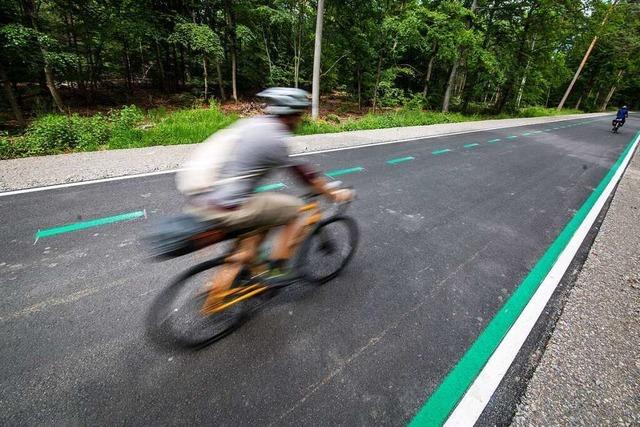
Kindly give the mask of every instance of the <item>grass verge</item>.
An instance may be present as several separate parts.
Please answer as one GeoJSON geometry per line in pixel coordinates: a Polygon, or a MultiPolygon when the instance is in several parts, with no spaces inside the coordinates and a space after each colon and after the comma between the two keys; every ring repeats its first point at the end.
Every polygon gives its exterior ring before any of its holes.
{"type": "MultiPolygon", "coordinates": [[[[124,107],[109,114],[84,117],[77,115],[46,115],[35,120],[27,129],[24,135],[17,137],[0,137],[0,159],[7,159],[31,156],[77,152],[167,145],[199,143],[216,131],[227,126],[238,119],[238,115],[225,113],[213,102],[209,108],[197,108],[181,110],[168,114],[163,110],[152,110],[144,112],[134,106],[124,107]]],[[[305,135],[388,128],[462,122],[495,118],[536,117],[580,113],[579,109],[567,109],[559,112],[552,108],[528,107],[513,115],[487,116],[422,111],[418,109],[401,109],[389,112],[370,113],[358,118],[341,119],[333,114],[315,122],[306,117],[295,134],[305,135]]]]}

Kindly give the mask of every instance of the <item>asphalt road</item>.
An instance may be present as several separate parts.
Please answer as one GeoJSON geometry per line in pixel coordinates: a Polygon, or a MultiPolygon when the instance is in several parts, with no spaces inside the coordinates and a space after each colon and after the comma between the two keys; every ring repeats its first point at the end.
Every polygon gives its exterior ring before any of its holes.
{"type": "Polygon", "coordinates": [[[39,229],[145,209],[149,219],[179,211],[181,199],[174,188],[171,174],[0,197],[0,336],[0,424],[208,424],[212,425],[335,424],[349,425],[404,424],[412,418],[607,172],[640,126],[640,119],[630,118],[619,136],[610,133],[609,118],[588,121],[579,120],[475,133],[311,155],[307,158],[325,171],[358,168],[339,178],[357,189],[359,197],[351,212],[359,222],[363,240],[354,261],[341,277],[321,288],[303,287],[287,289],[231,336],[199,352],[167,352],[152,345],[144,337],[144,317],[153,298],[178,272],[212,254],[205,252],[163,263],[149,263],[139,239],[146,223],[144,218],[33,240],[39,229]],[[397,165],[386,161],[403,158],[397,165]]]}

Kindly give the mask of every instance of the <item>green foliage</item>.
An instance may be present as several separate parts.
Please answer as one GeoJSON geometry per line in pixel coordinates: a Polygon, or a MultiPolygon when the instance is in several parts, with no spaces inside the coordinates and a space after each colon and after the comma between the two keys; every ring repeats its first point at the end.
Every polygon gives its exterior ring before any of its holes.
{"type": "Polygon", "coordinates": [[[125,106],[111,114],[111,119],[117,127],[127,128],[131,128],[140,123],[144,118],[144,114],[141,109],[134,105],[125,106]]]}
{"type": "Polygon", "coordinates": [[[582,111],[575,109],[563,109],[558,112],[556,108],[534,107],[528,107],[520,110],[517,115],[519,117],[534,117],[553,116],[557,115],[578,114],[582,113],[582,111]]]}
{"type": "Polygon", "coordinates": [[[39,118],[30,125],[24,136],[24,141],[27,151],[26,155],[56,154],[76,150],[95,150],[105,145],[108,141],[111,131],[111,127],[108,119],[100,114],[89,117],[82,117],[76,114],[70,116],[50,114],[39,118]]]}
{"type": "Polygon", "coordinates": [[[19,137],[11,138],[4,136],[0,137],[0,160],[10,159],[24,157],[28,156],[29,151],[24,141],[24,138],[19,137]]]}
{"type": "Polygon", "coordinates": [[[296,134],[303,135],[341,132],[345,131],[366,130],[379,129],[395,127],[428,125],[442,123],[453,123],[465,121],[478,120],[480,116],[467,116],[457,113],[428,112],[412,109],[403,109],[393,112],[378,114],[368,114],[361,118],[347,120],[337,124],[323,120],[313,121],[306,117],[300,127],[296,130],[296,134]]]}
{"type": "Polygon", "coordinates": [[[216,131],[227,126],[237,118],[232,115],[226,115],[217,108],[211,108],[207,109],[193,109],[177,111],[144,133],[141,146],[185,144],[189,144],[201,142],[216,131]]]}
{"type": "Polygon", "coordinates": [[[189,49],[199,54],[204,55],[219,60],[224,57],[224,52],[218,35],[207,25],[191,23],[178,23],[173,33],[168,37],[168,41],[172,43],[180,44],[189,49]]]}

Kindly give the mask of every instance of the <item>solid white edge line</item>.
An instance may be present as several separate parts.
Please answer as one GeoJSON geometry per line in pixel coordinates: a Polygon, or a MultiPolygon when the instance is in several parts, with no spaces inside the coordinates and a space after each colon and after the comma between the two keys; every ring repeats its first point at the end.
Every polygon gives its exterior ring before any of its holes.
{"type": "MultiPolygon", "coordinates": [[[[290,155],[290,157],[296,157],[363,148],[375,146],[393,144],[442,137],[452,136],[471,133],[481,132],[525,126],[533,126],[546,123],[554,123],[571,120],[576,120],[579,118],[573,118],[569,119],[562,119],[532,124],[518,125],[498,126],[485,129],[462,131],[443,134],[424,136],[364,144],[352,146],[335,148],[297,153],[290,155]]],[[[14,190],[4,192],[0,192],[1,197],[65,188],[86,185],[116,181],[168,174],[175,173],[184,169],[181,168],[169,170],[127,175],[68,183],[14,190]]],[[[589,117],[601,117],[601,115],[589,117]]]]}
{"type": "Polygon", "coordinates": [[[444,425],[448,427],[459,426],[473,426],[482,413],[537,321],[580,247],[607,200],[620,180],[636,149],[640,140],[639,134],[631,149],[607,186],[572,237],[564,250],[518,318],[449,417],[444,425]]]}
{"type": "Polygon", "coordinates": [[[171,169],[173,170],[160,171],[144,173],[114,177],[83,181],[39,187],[8,191],[0,193],[0,197],[43,191],[93,184],[115,181],[138,178],[166,174],[175,173],[183,169],[171,169]]]}

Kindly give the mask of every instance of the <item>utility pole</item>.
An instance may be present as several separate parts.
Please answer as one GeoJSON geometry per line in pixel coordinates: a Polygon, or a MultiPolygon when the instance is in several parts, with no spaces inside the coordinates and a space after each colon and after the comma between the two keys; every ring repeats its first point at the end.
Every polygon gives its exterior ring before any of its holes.
{"type": "MultiPolygon", "coordinates": [[[[593,39],[582,60],[578,68],[563,97],[558,105],[557,110],[560,111],[563,107],[572,90],[574,85],[578,78],[589,56],[598,39],[598,35],[596,34],[593,39]]],[[[619,0],[614,0],[611,4],[600,26],[600,30],[604,26],[613,8],[619,0]]]]}
{"type": "Polygon", "coordinates": [[[312,83],[312,119],[317,121],[319,113],[320,78],[321,54],[322,35],[324,6],[324,0],[318,0],[316,27],[314,54],[313,72],[312,83]]]}

